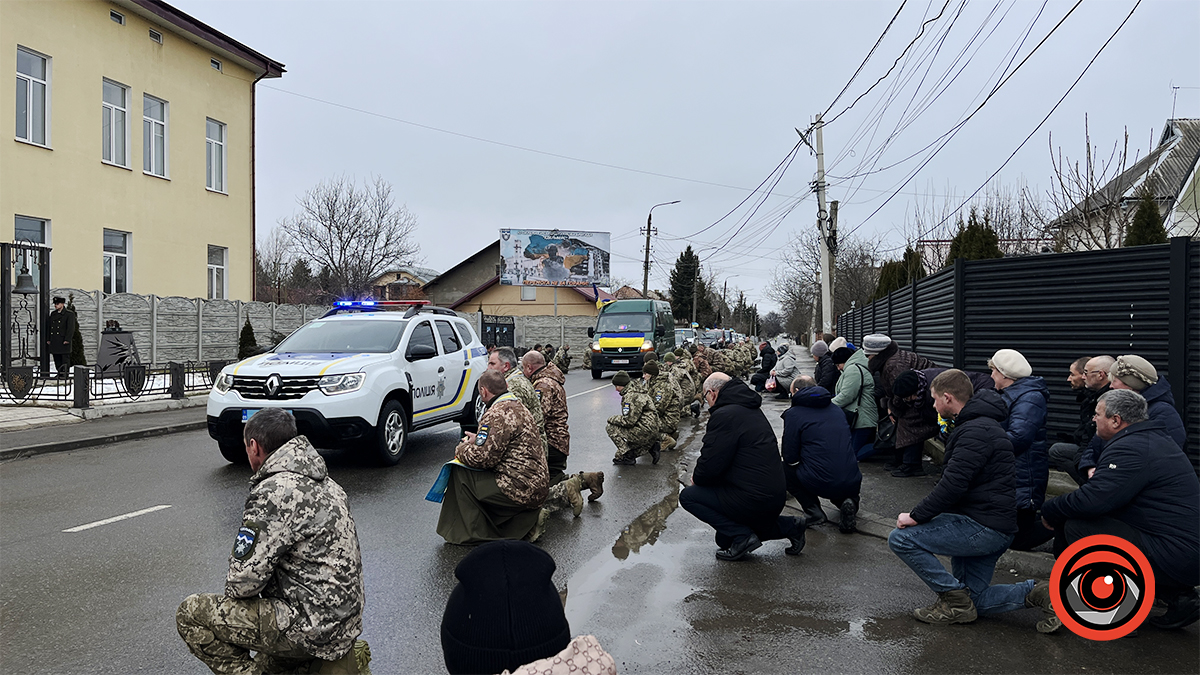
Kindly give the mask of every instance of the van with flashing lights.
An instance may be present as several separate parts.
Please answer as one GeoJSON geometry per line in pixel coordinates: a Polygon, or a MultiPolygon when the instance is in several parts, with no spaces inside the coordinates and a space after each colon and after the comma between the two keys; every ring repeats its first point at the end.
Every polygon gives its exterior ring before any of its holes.
{"type": "Polygon", "coordinates": [[[629,299],[610,302],[601,308],[595,328],[588,330],[588,335],[593,339],[590,352],[592,378],[599,379],[605,371],[641,372],[646,352],[655,351],[660,357],[675,348],[674,319],[669,302],[644,299],[629,299]]]}

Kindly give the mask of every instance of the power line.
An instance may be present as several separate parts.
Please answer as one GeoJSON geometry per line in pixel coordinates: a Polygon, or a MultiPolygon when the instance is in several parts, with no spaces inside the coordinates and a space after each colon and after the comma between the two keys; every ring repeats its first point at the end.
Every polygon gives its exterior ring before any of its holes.
{"type": "Polygon", "coordinates": [[[846,92],[857,77],[862,71],[885,37],[907,3],[907,0],[903,0],[900,6],[862,62],[843,88],[830,104],[823,115],[827,115],[837,102],[846,92]]]}

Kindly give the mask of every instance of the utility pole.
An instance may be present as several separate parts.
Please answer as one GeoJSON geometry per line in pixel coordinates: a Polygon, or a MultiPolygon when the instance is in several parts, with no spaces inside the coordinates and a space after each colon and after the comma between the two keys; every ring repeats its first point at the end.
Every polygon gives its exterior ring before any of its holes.
{"type": "Polygon", "coordinates": [[[700,276],[700,265],[698,261],[695,273],[693,287],[693,298],[691,318],[691,324],[696,324],[696,318],[697,300],[699,284],[698,284],[700,276]]]}
{"type": "Polygon", "coordinates": [[[646,239],[645,243],[644,260],[644,265],[643,288],[642,294],[643,298],[648,298],[648,279],[650,267],[650,255],[651,233],[658,234],[651,226],[653,209],[659,206],[679,203],[680,199],[674,201],[657,204],[651,208],[648,214],[647,223],[645,230],[646,239]]]}
{"type": "Polygon", "coordinates": [[[832,327],[832,311],[833,260],[835,244],[826,206],[826,186],[824,168],[823,137],[823,125],[822,116],[817,114],[815,124],[815,150],[817,162],[817,173],[814,185],[818,200],[818,221],[820,246],[821,282],[821,319],[823,332],[830,332],[832,327]]]}

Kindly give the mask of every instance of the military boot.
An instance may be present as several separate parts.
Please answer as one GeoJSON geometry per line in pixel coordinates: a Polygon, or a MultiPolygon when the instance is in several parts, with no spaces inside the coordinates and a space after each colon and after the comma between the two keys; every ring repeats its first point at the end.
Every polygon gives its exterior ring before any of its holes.
{"type": "Polygon", "coordinates": [[[1036,628],[1039,633],[1047,634],[1055,632],[1062,627],[1061,621],[1057,616],[1054,611],[1050,595],[1049,581],[1041,581],[1027,594],[1024,600],[1025,608],[1041,608],[1045,617],[1037,622],[1036,628]]]}
{"type": "Polygon", "coordinates": [[[325,661],[317,659],[310,663],[309,668],[297,672],[312,673],[320,675],[372,675],[368,665],[371,659],[370,648],[365,640],[356,640],[352,648],[345,656],[335,661],[325,661]]]}
{"type": "Polygon", "coordinates": [[[603,493],[604,472],[581,472],[578,474],[584,487],[590,491],[588,498],[589,502],[597,501],[603,493]]]}
{"type": "Polygon", "coordinates": [[[913,615],[917,620],[930,624],[944,625],[973,622],[977,617],[977,612],[969,593],[968,589],[957,589],[938,594],[938,600],[931,606],[914,610],[913,615]]]}
{"type": "Polygon", "coordinates": [[[661,452],[660,447],[658,442],[651,442],[648,449],[650,455],[652,460],[652,464],[657,465],[659,461],[661,456],[661,452]]]}
{"type": "Polygon", "coordinates": [[[576,518],[580,516],[583,508],[583,498],[581,492],[583,485],[581,477],[577,475],[570,478],[562,482],[565,490],[565,496],[571,507],[573,514],[576,518]]]}
{"type": "Polygon", "coordinates": [[[677,446],[677,443],[675,439],[669,435],[664,434],[660,442],[660,451],[662,452],[675,450],[677,446]]]}

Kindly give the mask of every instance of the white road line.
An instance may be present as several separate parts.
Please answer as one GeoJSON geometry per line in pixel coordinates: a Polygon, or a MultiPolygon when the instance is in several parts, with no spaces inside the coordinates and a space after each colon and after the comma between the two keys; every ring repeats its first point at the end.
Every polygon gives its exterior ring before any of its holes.
{"type": "Polygon", "coordinates": [[[160,505],[148,508],[124,514],[86,524],[63,530],[64,533],[73,533],[117,522],[160,510],[171,508],[171,505],[160,505]]]}
{"type": "Polygon", "coordinates": [[[611,386],[610,384],[606,384],[599,387],[594,388],[586,391],[573,394],[566,397],[567,400],[579,396],[594,392],[603,389],[607,388],[611,386]]]}

